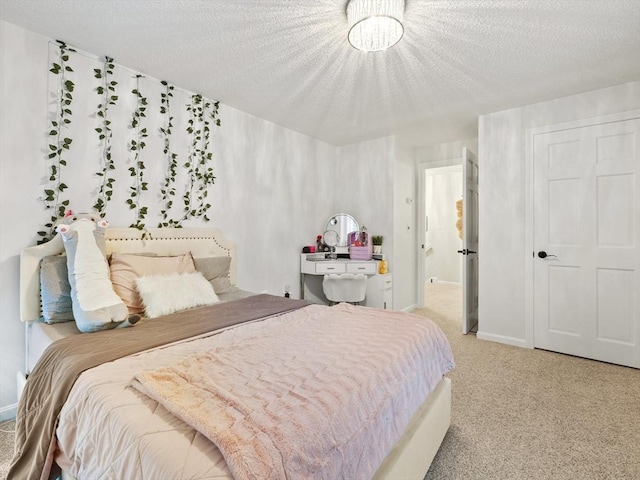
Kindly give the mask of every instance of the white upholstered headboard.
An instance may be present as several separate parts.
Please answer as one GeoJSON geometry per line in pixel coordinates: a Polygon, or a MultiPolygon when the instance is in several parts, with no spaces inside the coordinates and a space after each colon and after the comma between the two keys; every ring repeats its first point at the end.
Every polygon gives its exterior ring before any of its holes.
{"type": "MultiPolygon", "coordinates": [[[[133,228],[106,228],[106,253],[154,253],[158,255],[179,255],[190,251],[194,257],[231,256],[230,281],[232,285],[236,285],[236,244],[226,238],[220,230],[212,228],[150,228],[143,231],[133,228]]],[[[40,296],[40,260],[46,256],[64,253],[64,247],[61,236],[57,234],[52,240],[44,244],[26,248],[22,251],[20,267],[20,319],[24,322],[30,322],[39,319],[41,315],[40,296]]]]}

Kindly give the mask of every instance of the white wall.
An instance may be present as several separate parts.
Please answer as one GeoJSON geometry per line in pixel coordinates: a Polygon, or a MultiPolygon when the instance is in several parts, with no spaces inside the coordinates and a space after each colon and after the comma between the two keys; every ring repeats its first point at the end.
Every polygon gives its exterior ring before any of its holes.
{"type": "Polygon", "coordinates": [[[337,161],[334,170],[330,172],[334,187],[333,196],[325,195],[325,198],[330,199],[334,211],[332,213],[344,212],[353,215],[361,226],[365,225],[370,235],[383,235],[385,239],[384,249],[391,254],[393,248],[392,235],[393,228],[392,217],[394,142],[393,136],[364,142],[337,148],[337,161]]]}
{"type": "Polygon", "coordinates": [[[47,218],[36,198],[42,195],[41,177],[44,173],[43,163],[47,97],[46,92],[47,39],[0,21],[0,258],[0,419],[5,418],[5,408],[16,401],[16,372],[24,366],[23,326],[19,319],[19,255],[22,248],[36,243],[36,233],[47,218]]]}
{"type": "Polygon", "coordinates": [[[384,237],[383,250],[393,276],[393,310],[410,310],[416,305],[415,226],[415,170],[414,149],[404,144],[394,137],[387,137],[338,148],[338,158],[334,174],[337,187],[334,199],[334,208],[336,212],[340,211],[353,214],[361,225],[365,225],[370,235],[380,235],[384,237]]]}
{"type": "Polygon", "coordinates": [[[370,235],[380,235],[384,237],[383,250],[393,276],[393,310],[411,310],[416,304],[416,201],[416,177],[414,149],[394,137],[387,137],[338,148],[338,157],[333,179],[336,185],[333,207],[336,212],[352,213],[361,225],[365,225],[370,235]]]}
{"type": "Polygon", "coordinates": [[[478,152],[478,138],[472,138],[457,141],[421,147],[415,149],[415,155],[416,163],[422,168],[429,168],[457,164],[461,164],[462,152],[463,148],[467,148],[477,154],[478,152]]]}
{"type": "Polygon", "coordinates": [[[486,115],[480,117],[479,132],[479,321],[478,337],[522,346],[526,345],[525,304],[525,256],[532,253],[525,251],[526,176],[525,167],[527,130],[532,128],[606,115],[640,108],[640,80],[616,86],[486,115]]]}
{"type": "Polygon", "coordinates": [[[393,181],[393,262],[390,269],[393,274],[393,310],[411,311],[417,304],[416,290],[417,271],[416,266],[416,177],[414,149],[404,144],[396,139],[393,181]]]}
{"type": "Polygon", "coordinates": [[[212,223],[238,244],[238,283],[241,288],[257,292],[265,289],[274,294],[283,294],[285,284],[290,285],[292,297],[299,298],[299,254],[304,245],[314,244],[316,236],[333,209],[326,199],[331,197],[335,182],[331,174],[336,161],[336,148],[222,104],[221,117],[224,122],[215,140],[216,173],[217,177],[213,193],[212,223]]]}

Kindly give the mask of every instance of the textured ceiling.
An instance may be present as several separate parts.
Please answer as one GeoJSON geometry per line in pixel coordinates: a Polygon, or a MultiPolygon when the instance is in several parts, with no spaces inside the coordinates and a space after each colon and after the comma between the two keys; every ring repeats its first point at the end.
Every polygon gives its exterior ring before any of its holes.
{"type": "Polygon", "coordinates": [[[346,0],[0,0],[0,15],[2,19],[100,56],[111,55],[118,63],[207,96],[257,116],[338,146],[388,135],[396,135],[416,146],[476,136],[477,117],[481,114],[640,79],[640,0],[406,0],[405,33],[400,43],[385,52],[365,53],[353,49],[347,42],[346,0]]]}

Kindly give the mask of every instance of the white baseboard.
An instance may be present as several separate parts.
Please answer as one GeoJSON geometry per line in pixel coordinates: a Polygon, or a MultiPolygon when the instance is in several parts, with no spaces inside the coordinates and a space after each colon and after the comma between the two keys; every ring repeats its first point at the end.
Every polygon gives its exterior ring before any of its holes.
{"type": "Polygon", "coordinates": [[[433,283],[444,284],[454,285],[458,286],[462,286],[461,282],[450,281],[442,280],[437,279],[437,277],[433,277],[430,279],[425,280],[425,284],[433,283]]]}
{"type": "MultiPolygon", "coordinates": [[[[9,405],[0,408],[0,422],[15,419],[17,413],[18,403],[16,403],[9,405]]],[[[25,385],[26,381],[26,377],[23,372],[19,371],[16,376],[17,388],[17,396],[19,401],[21,395],[25,385]]]]}
{"type": "Polygon", "coordinates": [[[532,348],[527,345],[526,340],[518,338],[505,336],[501,335],[490,334],[478,331],[476,335],[478,339],[490,341],[525,348],[532,348]]]}
{"type": "Polygon", "coordinates": [[[0,422],[5,422],[3,421],[15,419],[17,411],[18,404],[16,403],[14,404],[5,406],[5,407],[0,408],[0,422]]]}

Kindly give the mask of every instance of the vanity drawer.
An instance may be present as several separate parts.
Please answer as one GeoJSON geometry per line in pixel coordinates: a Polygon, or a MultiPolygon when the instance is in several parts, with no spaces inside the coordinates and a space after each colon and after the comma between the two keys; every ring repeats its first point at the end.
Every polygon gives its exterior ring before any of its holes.
{"type": "Polygon", "coordinates": [[[382,280],[382,290],[388,290],[393,288],[393,279],[391,274],[383,274],[382,276],[381,274],[382,280]]]}
{"type": "Polygon", "coordinates": [[[330,262],[324,263],[320,262],[315,265],[315,270],[316,274],[328,274],[335,273],[337,274],[346,272],[345,263],[336,263],[330,262]]]}
{"type": "Polygon", "coordinates": [[[377,264],[374,262],[361,263],[359,262],[347,263],[347,273],[377,274],[377,264]]]}

